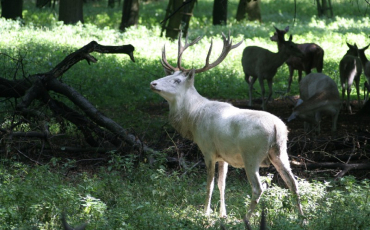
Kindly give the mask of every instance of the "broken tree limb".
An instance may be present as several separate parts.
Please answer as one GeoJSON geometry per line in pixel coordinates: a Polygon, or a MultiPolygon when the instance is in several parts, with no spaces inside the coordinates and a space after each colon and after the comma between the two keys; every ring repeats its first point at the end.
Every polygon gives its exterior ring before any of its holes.
{"type": "Polygon", "coordinates": [[[325,162],[319,163],[302,163],[294,161],[292,161],[291,164],[292,167],[298,167],[306,169],[317,169],[321,168],[330,169],[337,169],[342,170],[337,176],[337,178],[342,177],[349,171],[353,169],[357,170],[361,170],[370,169],[370,162],[362,163],[353,163],[349,164],[343,163],[325,162]]]}
{"type": "Polygon", "coordinates": [[[134,48],[132,45],[112,46],[104,46],[99,44],[94,40],[80,49],[69,55],[65,59],[49,72],[42,74],[37,75],[45,75],[44,80],[47,81],[53,78],[57,78],[61,76],[69,69],[78,62],[82,60],[86,60],[90,65],[90,62],[97,63],[97,59],[90,55],[91,52],[108,53],[116,53],[114,54],[123,53],[129,55],[130,58],[134,63],[135,61],[133,54],[134,48]]]}
{"type": "MultiPolygon", "coordinates": [[[[135,48],[131,45],[113,46],[107,46],[101,45],[93,41],[78,50],[70,54],[52,69],[48,72],[40,73],[28,76],[24,76],[22,80],[11,80],[0,78],[0,88],[1,90],[0,97],[11,98],[22,98],[16,107],[15,114],[32,118],[31,120],[42,120],[49,119],[50,113],[40,113],[38,109],[33,108],[35,101],[41,102],[43,107],[52,111],[52,116],[58,116],[74,124],[83,134],[86,142],[92,147],[100,147],[104,143],[110,142],[117,149],[121,148],[123,142],[140,152],[144,151],[149,154],[157,152],[143,144],[139,138],[129,132],[114,121],[103,114],[98,110],[84,97],[74,88],[63,83],[58,78],[61,76],[74,65],[82,60],[86,60],[89,64],[98,62],[90,53],[94,52],[118,54],[127,54],[134,63],[135,61],[133,53],[135,48]],[[64,103],[55,99],[48,91],[52,91],[65,96],[77,107],[82,111],[82,113],[69,107],[64,103]]],[[[14,133],[14,129],[9,129],[4,132],[0,132],[1,136],[14,133]]],[[[25,119],[24,121],[30,122],[30,119],[25,119]]],[[[27,137],[30,137],[29,134],[23,134],[27,137]]],[[[17,135],[24,135],[19,132],[17,135]]],[[[32,136],[37,136],[35,132],[32,136]]]]}

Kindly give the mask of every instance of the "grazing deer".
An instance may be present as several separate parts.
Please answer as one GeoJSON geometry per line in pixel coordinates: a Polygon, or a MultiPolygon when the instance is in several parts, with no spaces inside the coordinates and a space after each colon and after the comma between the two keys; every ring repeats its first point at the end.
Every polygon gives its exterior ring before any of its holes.
{"type": "Polygon", "coordinates": [[[311,130],[310,125],[313,125],[315,130],[320,134],[320,127],[321,115],[326,113],[332,116],[332,131],[335,132],[337,128],[336,129],[336,125],[341,106],[341,102],[337,85],[336,84],[333,79],[326,75],[321,73],[311,73],[304,77],[300,83],[300,98],[297,103],[292,113],[288,119],[288,122],[296,118],[301,119],[305,121],[305,131],[307,132],[311,130]]]}
{"type": "Polygon", "coordinates": [[[367,93],[364,92],[365,96],[365,101],[367,101],[369,92],[370,72],[370,63],[365,54],[366,49],[370,46],[370,44],[365,47],[361,49],[358,49],[358,57],[360,58],[362,65],[364,73],[365,76],[367,81],[364,84],[364,91],[368,90],[367,91],[367,93]]]}
{"type": "Polygon", "coordinates": [[[209,70],[222,62],[231,50],[239,46],[242,42],[232,45],[232,41],[223,34],[223,45],[222,54],[212,63],[208,63],[212,48],[212,42],[208,53],[205,66],[199,69],[186,69],[181,66],[181,60],[183,53],[188,47],[193,45],[202,38],[199,37],[189,44],[186,40],[183,47],[180,33],[178,44],[178,54],[177,67],[171,66],[166,59],[165,48],[163,48],[161,62],[169,76],[150,82],[150,88],[169,102],[169,119],[172,126],[185,137],[194,141],[199,147],[203,155],[207,169],[207,192],[205,206],[205,214],[211,214],[211,198],[214,186],[215,165],[218,161],[218,187],[220,191],[220,216],[226,216],[226,209],[224,196],[226,176],[229,164],[237,168],[244,168],[252,188],[252,197],[247,215],[249,219],[259,200],[263,191],[259,176],[259,166],[267,166],[272,163],[280,174],[292,192],[296,195],[299,212],[303,215],[298,193],[298,186],[290,168],[287,151],[287,127],[279,118],[267,112],[236,108],[228,103],[209,100],[199,94],[194,86],[195,74],[209,70]]]}
{"type": "Polygon", "coordinates": [[[254,82],[258,79],[261,88],[262,94],[262,109],[265,110],[265,106],[266,102],[270,100],[272,93],[272,80],[276,73],[278,68],[291,56],[303,58],[303,53],[297,48],[296,44],[292,42],[292,35],[290,36],[289,41],[285,41],[284,37],[284,33],[282,33],[275,27],[277,35],[278,45],[278,53],[274,53],[266,49],[260,47],[254,46],[249,46],[244,49],[242,57],[242,64],[245,75],[245,79],[249,85],[249,106],[252,106],[252,94],[253,86],[254,82]],[[269,89],[269,94],[267,100],[264,99],[265,92],[264,85],[264,80],[267,80],[268,85],[269,89]]]}
{"type": "Polygon", "coordinates": [[[342,91],[342,100],[344,100],[345,92],[346,91],[347,91],[347,95],[346,106],[349,112],[352,113],[352,111],[350,103],[350,94],[352,89],[351,89],[353,82],[355,82],[357,94],[358,101],[358,105],[360,105],[359,87],[360,77],[362,73],[362,66],[361,61],[358,56],[358,48],[356,44],[352,45],[351,46],[348,42],[347,45],[349,48],[346,54],[344,55],[339,64],[340,79],[341,83],[342,91]]]}
{"type": "MultiPolygon", "coordinates": [[[[288,64],[289,72],[288,87],[287,91],[289,94],[292,81],[293,73],[294,75],[294,70],[298,70],[298,82],[300,82],[302,78],[302,71],[305,71],[305,75],[311,73],[311,69],[316,68],[317,72],[321,73],[323,68],[324,50],[318,45],[314,43],[304,43],[302,44],[296,44],[298,49],[304,54],[304,58],[299,58],[294,56],[290,56],[286,62],[287,66],[288,64]]],[[[278,34],[276,31],[273,36],[269,38],[272,41],[278,42],[278,34]]],[[[279,30],[279,34],[280,33],[285,35],[289,30],[289,25],[283,30],[279,30]]]]}

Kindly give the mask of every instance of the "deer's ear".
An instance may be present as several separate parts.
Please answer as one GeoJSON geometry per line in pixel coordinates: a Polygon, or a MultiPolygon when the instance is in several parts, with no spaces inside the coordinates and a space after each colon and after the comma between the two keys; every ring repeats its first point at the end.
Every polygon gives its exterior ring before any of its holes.
{"type": "Polygon", "coordinates": [[[347,42],[346,43],[349,48],[353,48],[353,46],[347,42]]]}
{"type": "Polygon", "coordinates": [[[170,70],[166,68],[163,68],[164,71],[166,76],[171,75],[174,73],[170,70]]]}
{"type": "Polygon", "coordinates": [[[285,32],[288,32],[289,31],[289,27],[288,25],[285,29],[285,32]]]}
{"type": "Polygon", "coordinates": [[[191,69],[188,73],[186,77],[190,80],[193,80],[195,75],[195,69],[191,69]]]}
{"type": "Polygon", "coordinates": [[[192,69],[187,73],[186,78],[187,82],[190,84],[194,84],[195,70],[196,69],[192,69]]]}

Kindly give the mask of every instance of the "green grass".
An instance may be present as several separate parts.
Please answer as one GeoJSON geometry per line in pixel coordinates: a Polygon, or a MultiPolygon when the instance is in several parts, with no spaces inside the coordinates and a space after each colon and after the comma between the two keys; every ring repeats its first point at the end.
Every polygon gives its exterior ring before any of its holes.
{"type": "MultiPolygon", "coordinates": [[[[67,157],[60,159],[55,158],[45,166],[31,166],[16,162],[17,158],[1,155],[0,172],[0,229],[28,229],[32,227],[43,229],[60,229],[59,215],[64,209],[71,224],[76,225],[85,221],[89,222],[88,229],[219,229],[222,221],[229,229],[242,229],[243,225],[240,221],[249,205],[251,191],[242,170],[231,170],[227,184],[227,206],[229,218],[217,219],[218,199],[218,189],[215,189],[212,207],[217,211],[210,217],[205,217],[202,213],[205,194],[205,170],[196,168],[189,171],[183,176],[184,171],[175,171],[165,168],[164,153],[152,168],[145,164],[134,166],[132,159],[111,154],[106,167],[97,167],[92,170],[64,175],[77,164],[67,157]]],[[[160,63],[161,49],[165,43],[169,62],[176,64],[177,43],[159,36],[161,30],[159,22],[163,20],[167,1],[155,1],[141,2],[139,26],[121,33],[118,29],[121,18],[121,8],[108,9],[106,1],[89,3],[84,6],[85,24],[65,25],[58,21],[57,9],[36,9],[33,1],[25,1],[23,16],[24,23],[0,19],[0,53],[23,59],[25,75],[49,71],[67,55],[94,40],[103,45],[131,44],[135,46],[135,64],[125,55],[92,54],[98,59],[97,63],[89,65],[85,62],[78,63],[63,76],[62,80],[75,88],[99,109],[126,128],[133,129],[138,136],[144,136],[147,143],[156,142],[159,128],[166,124],[165,115],[155,120],[148,113],[148,106],[163,102],[162,98],[150,91],[149,84],[152,80],[162,77],[164,73],[160,63]]],[[[247,99],[248,91],[244,78],[240,60],[244,46],[257,45],[277,52],[276,44],[269,40],[275,26],[281,29],[288,25],[296,43],[315,42],[325,49],[324,73],[335,79],[339,86],[338,62],[347,50],[346,43],[356,42],[360,48],[370,43],[370,19],[365,15],[367,7],[365,1],[333,1],[335,18],[316,18],[316,7],[313,0],[297,1],[297,17],[294,22],[294,0],[262,1],[261,7],[263,24],[247,21],[237,22],[233,19],[239,1],[229,0],[229,18],[226,26],[211,26],[213,0],[201,0],[196,5],[190,27],[190,39],[200,36],[205,37],[193,48],[188,50],[183,59],[183,65],[199,67],[203,65],[210,41],[214,40],[213,58],[220,54],[222,42],[220,34],[230,32],[234,42],[244,40],[244,44],[231,52],[227,58],[217,67],[196,77],[196,88],[201,94],[209,98],[225,100],[247,99]]],[[[307,217],[307,225],[302,225],[303,219],[297,216],[294,201],[287,190],[273,184],[260,200],[268,209],[268,224],[271,229],[369,229],[370,186],[368,180],[358,181],[351,176],[338,181],[300,181],[303,206],[307,217]]],[[[11,79],[15,76],[20,79],[23,75],[21,70],[15,71],[15,62],[4,55],[0,55],[0,76],[11,79]]],[[[274,78],[274,91],[285,91],[287,87],[288,68],[283,65],[274,78]]],[[[11,109],[14,101],[0,103],[1,121],[11,109]]],[[[260,205],[252,222],[256,227],[262,210],[260,205]]],[[[291,95],[298,94],[297,77],[292,85],[291,95]]]]}
{"type": "MultiPolygon", "coordinates": [[[[215,211],[209,218],[202,213],[205,195],[205,170],[195,168],[183,177],[183,171],[172,171],[160,166],[152,168],[145,164],[134,167],[130,160],[116,155],[111,155],[109,167],[101,167],[89,172],[71,172],[65,177],[66,170],[72,165],[67,165],[56,159],[47,165],[34,167],[8,161],[1,161],[0,176],[0,211],[0,229],[30,229],[34,227],[41,229],[60,229],[60,215],[63,211],[67,214],[69,223],[75,226],[83,222],[88,222],[88,229],[220,229],[221,222],[230,229],[244,229],[241,221],[249,204],[251,191],[242,170],[230,170],[226,191],[226,200],[228,212],[228,219],[221,219],[217,217],[219,194],[216,188],[214,193],[212,207],[215,211]]],[[[351,177],[346,177],[337,182],[299,181],[303,207],[306,217],[306,224],[303,218],[298,216],[294,200],[289,191],[274,184],[265,192],[261,199],[261,203],[251,221],[253,226],[258,226],[262,205],[267,208],[267,218],[269,229],[370,229],[368,222],[370,211],[370,181],[364,180],[360,182],[351,177]]],[[[261,178],[271,184],[271,176],[261,178]]]]}

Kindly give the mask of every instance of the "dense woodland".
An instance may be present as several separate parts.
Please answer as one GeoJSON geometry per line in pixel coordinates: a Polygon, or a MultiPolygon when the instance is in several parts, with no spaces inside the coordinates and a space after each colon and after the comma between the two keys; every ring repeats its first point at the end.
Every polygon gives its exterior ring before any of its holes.
{"type": "Polygon", "coordinates": [[[187,49],[181,59],[185,68],[203,68],[212,41],[211,64],[221,53],[224,42],[221,34],[229,35],[234,45],[242,40],[241,46],[233,48],[223,61],[215,67],[195,76],[195,87],[200,95],[210,99],[229,103],[238,108],[258,111],[263,109],[281,119],[289,130],[287,147],[291,168],[297,178],[304,216],[298,215],[295,199],[273,166],[260,169],[261,180],[268,186],[250,220],[252,228],[258,229],[262,209],[266,211],[266,223],[269,229],[344,229],[370,229],[367,221],[370,216],[369,178],[370,166],[368,145],[370,122],[368,96],[370,71],[369,56],[370,32],[369,5],[367,1],[256,1],[166,1],[104,0],[56,1],[6,0],[1,2],[0,75],[0,204],[1,229],[61,229],[63,222],[75,227],[83,222],[86,229],[204,229],[245,229],[243,220],[252,196],[252,190],[243,169],[236,169],[230,166],[226,187],[227,218],[218,218],[220,206],[218,187],[214,190],[211,206],[213,213],[207,217],[203,212],[206,193],[206,166],[198,146],[175,130],[168,121],[169,105],[164,99],[150,90],[150,83],[164,76],[162,49],[165,44],[168,63],[176,67],[178,56],[178,38],[180,30],[191,42],[200,36],[201,40],[187,49]],[[264,62],[261,69],[267,70],[263,96],[260,80],[261,70],[255,76],[246,66],[263,56],[258,53],[243,53],[244,49],[254,45],[272,52],[299,56],[304,64],[300,68],[295,59],[275,59],[282,63],[274,69],[272,59],[264,62]],[[327,76],[332,85],[322,92],[326,82],[311,87],[310,92],[319,92],[308,100],[299,86],[299,74],[304,79],[309,72],[327,76]],[[320,119],[320,130],[304,128],[304,119],[307,114],[312,118],[308,123],[315,127],[320,119]],[[343,90],[341,76],[349,75],[351,91],[343,90]],[[295,105],[299,98],[303,99],[308,112],[295,105]],[[323,113],[328,106],[338,112],[323,113]],[[269,101],[269,78],[272,86],[272,94],[269,101]],[[294,42],[293,48],[288,48],[288,42],[294,42]]]}

